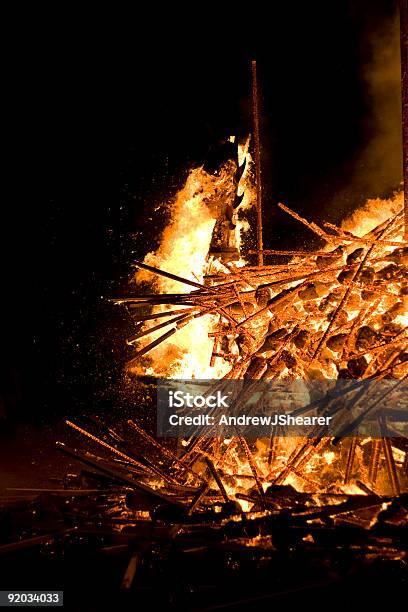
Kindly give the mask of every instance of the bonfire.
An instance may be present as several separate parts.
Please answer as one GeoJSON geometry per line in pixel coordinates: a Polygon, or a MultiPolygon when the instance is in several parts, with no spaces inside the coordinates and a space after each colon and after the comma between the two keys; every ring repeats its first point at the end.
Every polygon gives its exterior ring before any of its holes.
{"type": "MultiPolygon", "coordinates": [[[[401,382],[393,392],[395,397],[407,391],[403,384],[408,372],[406,327],[407,323],[408,253],[403,237],[404,223],[401,194],[386,202],[373,201],[338,227],[326,222],[320,226],[303,218],[282,203],[280,208],[306,226],[325,243],[319,251],[263,251],[264,258],[270,257],[277,263],[251,266],[240,257],[232,261],[220,247],[221,256],[214,256],[214,197],[228,181],[241,195],[239,207],[233,208],[238,195],[230,188],[231,208],[237,218],[248,204],[243,196],[246,188],[253,197],[251,158],[241,160],[241,164],[224,166],[217,178],[207,175],[202,169],[194,170],[176,199],[173,221],[165,231],[160,249],[135,265],[142,271],[135,276],[137,281],[155,276],[157,293],[129,295],[117,301],[129,308],[138,326],[136,334],[129,341],[137,350],[126,368],[134,374],[178,378],[272,380],[332,381],[393,379],[401,382]],[[187,254],[197,246],[197,234],[201,235],[201,261],[187,254]],[[192,228],[187,219],[189,215],[197,221],[192,228]],[[186,234],[180,232],[180,222],[185,223],[186,234]]],[[[244,489],[256,483],[259,496],[272,484],[291,484],[299,491],[327,491],[364,493],[368,491],[398,494],[406,487],[407,451],[405,440],[397,436],[392,441],[388,435],[374,439],[346,438],[334,447],[333,439],[321,436],[308,440],[281,438],[277,427],[268,439],[260,439],[250,445],[240,436],[225,440],[216,435],[210,441],[207,435],[182,442],[181,460],[205,479],[208,469],[203,456],[225,474],[233,498],[245,496],[244,489]]],[[[241,241],[242,224],[232,223],[238,245],[241,241]]],[[[375,404],[368,388],[362,402],[375,404]]]]}

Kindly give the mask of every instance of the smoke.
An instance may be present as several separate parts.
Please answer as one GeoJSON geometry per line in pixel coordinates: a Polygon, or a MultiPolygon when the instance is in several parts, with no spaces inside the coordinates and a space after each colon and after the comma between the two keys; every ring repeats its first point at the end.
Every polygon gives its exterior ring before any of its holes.
{"type": "Polygon", "coordinates": [[[362,126],[364,144],[353,160],[346,187],[342,192],[336,195],[335,200],[345,212],[368,198],[389,197],[400,188],[402,176],[401,90],[399,16],[397,9],[393,15],[371,15],[364,18],[361,47],[362,67],[361,78],[365,94],[364,104],[365,110],[362,126]]]}
{"type": "Polygon", "coordinates": [[[364,67],[363,77],[367,87],[367,93],[368,105],[371,110],[371,114],[367,119],[367,129],[371,136],[367,148],[363,153],[361,157],[358,170],[361,180],[367,182],[367,188],[383,195],[387,194],[398,187],[402,177],[402,142],[401,119],[401,84],[399,18],[395,15],[380,26],[373,34],[368,36],[369,63],[364,67]]]}

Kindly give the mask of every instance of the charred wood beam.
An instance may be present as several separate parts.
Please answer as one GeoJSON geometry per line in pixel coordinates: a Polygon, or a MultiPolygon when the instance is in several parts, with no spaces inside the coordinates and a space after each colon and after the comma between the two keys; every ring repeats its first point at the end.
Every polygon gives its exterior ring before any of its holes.
{"type": "Polygon", "coordinates": [[[349,484],[352,474],[357,445],[357,438],[353,437],[351,440],[349,449],[348,454],[346,469],[344,479],[344,484],[349,484]]]}
{"type": "Polygon", "coordinates": [[[371,484],[375,487],[380,461],[381,449],[381,439],[373,439],[373,448],[371,454],[369,469],[369,477],[371,484]]]}
{"type": "Polygon", "coordinates": [[[122,473],[113,467],[108,466],[86,454],[81,452],[76,449],[72,449],[61,442],[57,442],[56,445],[57,449],[75,459],[98,470],[112,478],[115,481],[121,482],[135,489],[137,489],[154,499],[160,500],[175,506],[182,506],[184,505],[171,497],[164,494],[159,491],[148,486],[130,477],[126,474],[122,473]]]}
{"type": "Polygon", "coordinates": [[[66,534],[70,533],[76,529],[74,528],[68,528],[54,533],[37,536],[31,538],[27,538],[14,542],[0,546],[0,555],[36,547],[54,541],[58,537],[64,536],[66,534]]]}
{"type": "Polygon", "coordinates": [[[206,483],[204,483],[198,490],[194,496],[187,510],[187,514],[188,516],[192,514],[196,509],[199,504],[210,488],[210,484],[206,483]]]}
{"type": "Polygon", "coordinates": [[[199,474],[191,469],[180,460],[177,456],[147,433],[145,430],[140,427],[133,420],[128,420],[127,422],[129,426],[135,430],[142,437],[161,453],[167,457],[171,461],[175,464],[179,466],[182,470],[188,472],[200,481],[205,480],[199,474]]]}
{"type": "Polygon", "coordinates": [[[147,335],[149,335],[165,327],[186,319],[192,316],[189,314],[183,314],[174,317],[164,322],[149,328],[143,330],[137,333],[127,340],[127,343],[130,344],[147,335]]]}
{"type": "Polygon", "coordinates": [[[212,462],[207,456],[205,460],[210,471],[223,497],[225,502],[227,503],[230,501],[223,483],[219,474],[218,473],[216,468],[212,462]]]}
{"type": "Polygon", "coordinates": [[[139,350],[135,356],[126,364],[128,368],[134,367],[139,359],[141,357],[159,345],[164,341],[173,335],[177,330],[177,328],[173,328],[152,342],[143,348],[139,350]]]}
{"type": "Polygon", "coordinates": [[[204,289],[207,291],[211,292],[211,288],[206,287],[202,284],[179,276],[168,272],[143,263],[144,262],[136,261],[135,264],[137,267],[148,271],[154,274],[162,276],[179,282],[185,284],[195,287],[199,289],[204,289]]]}
{"type": "Polygon", "coordinates": [[[252,69],[252,96],[254,135],[255,158],[256,174],[257,211],[257,231],[258,253],[258,263],[261,267],[263,264],[263,236],[262,213],[262,189],[261,154],[259,116],[258,81],[257,83],[257,64],[256,60],[253,60],[251,65],[252,69]]]}
{"type": "Polygon", "coordinates": [[[400,30],[401,52],[401,81],[402,103],[402,130],[403,152],[403,169],[404,191],[404,206],[405,228],[405,239],[408,240],[408,7],[407,0],[399,0],[400,12],[400,30]]]}
{"type": "Polygon", "coordinates": [[[108,450],[118,456],[126,462],[130,463],[142,469],[147,467],[141,463],[134,458],[124,453],[113,446],[82,428],[76,424],[66,419],[65,423],[70,427],[108,450]]]}
{"type": "Polygon", "coordinates": [[[157,313],[148,314],[150,315],[133,314],[133,318],[137,321],[146,321],[158,319],[168,317],[175,315],[184,314],[191,314],[196,309],[192,308],[186,308],[182,309],[178,309],[157,313]]]}
{"type": "Polygon", "coordinates": [[[259,494],[262,506],[265,507],[265,495],[255,462],[250,449],[246,440],[242,435],[238,435],[238,438],[247,459],[257,487],[259,494]]]}
{"type": "MultiPolygon", "coordinates": [[[[397,496],[400,495],[400,486],[392,448],[391,440],[387,437],[383,437],[381,441],[382,443],[382,448],[388,475],[389,481],[392,487],[393,495],[397,496]]],[[[387,428],[386,423],[386,419],[384,415],[381,415],[379,419],[382,431],[385,432],[387,428]]]]}

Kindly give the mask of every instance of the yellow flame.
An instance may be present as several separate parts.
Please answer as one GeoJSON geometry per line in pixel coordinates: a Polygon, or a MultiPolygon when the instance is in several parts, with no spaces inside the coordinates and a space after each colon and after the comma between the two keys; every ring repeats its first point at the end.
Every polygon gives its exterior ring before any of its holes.
{"type": "MultiPolygon", "coordinates": [[[[194,169],[190,172],[184,186],[177,194],[171,208],[171,221],[162,234],[159,250],[146,254],[144,263],[196,282],[202,283],[208,266],[207,257],[216,220],[217,212],[213,202],[217,200],[217,194],[228,188],[233,187],[233,174],[236,168],[231,164],[226,164],[218,176],[209,175],[202,167],[194,169]]],[[[152,351],[153,364],[148,367],[144,365],[135,367],[134,372],[178,378],[220,378],[228,372],[230,365],[222,359],[216,359],[215,367],[209,366],[215,340],[207,336],[217,323],[217,315],[207,315],[193,320],[152,351]]],[[[253,190],[251,180],[251,159],[248,152],[249,138],[245,144],[238,146],[238,160],[241,165],[247,159],[246,166],[240,182],[240,192],[244,190],[245,194],[239,210],[245,209],[252,205],[253,190]]],[[[158,292],[169,293],[190,293],[193,288],[174,280],[160,276],[154,278],[158,292]]],[[[238,211],[234,214],[236,225],[236,241],[239,249],[241,241],[241,233],[250,229],[246,222],[238,219],[238,211]]],[[[152,274],[141,269],[136,275],[136,282],[152,281],[152,274]]],[[[165,332],[161,330],[144,338],[140,345],[144,346],[165,332]]],[[[212,266],[222,268],[224,272],[228,272],[221,262],[211,261],[212,266]]],[[[153,312],[163,312],[168,308],[164,306],[154,307],[153,312]]],[[[237,264],[244,265],[240,260],[237,264]]]]}
{"type": "Polygon", "coordinates": [[[352,232],[360,238],[388,219],[400,212],[403,206],[403,201],[404,197],[402,192],[393,195],[395,197],[388,199],[369,199],[363,207],[357,210],[344,220],[341,225],[342,229],[352,232]]]}

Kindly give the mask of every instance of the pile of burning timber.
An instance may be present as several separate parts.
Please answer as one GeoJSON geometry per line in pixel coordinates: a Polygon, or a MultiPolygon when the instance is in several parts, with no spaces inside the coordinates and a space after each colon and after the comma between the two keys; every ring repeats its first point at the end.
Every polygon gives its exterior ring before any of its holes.
{"type": "MultiPolygon", "coordinates": [[[[128,364],[130,371],[149,353],[194,319],[211,314],[214,322],[208,334],[214,339],[211,366],[219,359],[230,365],[225,379],[274,380],[326,380],[354,379],[371,381],[386,379],[405,381],[408,373],[407,347],[408,253],[406,243],[402,240],[404,218],[402,210],[360,238],[327,222],[321,227],[304,219],[281,203],[281,208],[306,226],[326,242],[326,248],[320,252],[264,251],[264,255],[289,258],[288,262],[271,265],[238,267],[232,262],[214,271],[210,261],[203,285],[139,262],[137,266],[195,288],[189,293],[129,296],[117,301],[127,304],[140,327],[130,342],[140,343],[136,354],[128,364]]],[[[188,465],[198,464],[203,454],[220,466],[227,464],[242,468],[247,475],[255,479],[260,497],[265,483],[281,484],[291,482],[297,489],[319,491],[337,481],[345,486],[358,480],[367,488],[397,495],[407,486],[408,442],[396,433],[391,443],[389,431],[382,439],[359,440],[355,438],[342,441],[333,464],[333,439],[297,440],[295,445],[279,438],[279,431],[273,431],[269,441],[260,441],[253,453],[245,441],[237,437],[225,444],[216,438],[212,442],[205,437],[189,441],[182,454],[188,465]],[[331,471],[335,479],[321,478],[321,463],[337,465],[331,471]]],[[[367,391],[367,397],[360,398],[374,409],[378,403],[372,401],[367,391]]],[[[348,401],[350,406],[356,398],[350,395],[348,401]]]]}
{"type": "MultiPolygon", "coordinates": [[[[252,442],[239,434],[229,439],[199,435],[184,441],[160,440],[134,419],[107,425],[98,418],[88,416],[81,421],[66,421],[72,433],[85,445],[57,443],[58,449],[84,467],[77,475],[68,475],[55,489],[17,492],[34,498],[29,507],[51,504],[60,529],[51,533],[39,525],[32,537],[21,537],[0,546],[0,554],[65,539],[85,542],[96,539],[102,550],[124,550],[129,557],[121,587],[129,589],[137,571],[151,571],[158,558],[185,570],[206,559],[221,572],[232,567],[277,567],[283,558],[302,559],[333,559],[332,573],[346,558],[400,562],[407,556],[406,529],[408,513],[407,489],[408,443],[401,435],[367,438],[350,437],[339,440],[322,436],[288,440],[273,429],[269,438],[252,442]]],[[[408,372],[406,325],[408,286],[406,243],[402,242],[403,212],[395,215],[361,238],[326,223],[323,229],[280,206],[328,242],[328,249],[318,252],[264,252],[277,257],[291,257],[289,262],[262,266],[210,265],[203,284],[138,262],[137,266],[192,287],[190,293],[137,295],[115,300],[129,307],[140,327],[131,341],[140,343],[128,366],[130,370],[160,344],[168,340],[193,319],[211,314],[213,324],[208,334],[215,340],[211,363],[222,360],[230,366],[224,379],[245,379],[247,384],[264,379],[336,380],[345,379],[351,381],[347,393],[332,394],[329,406],[332,411],[353,402],[353,381],[393,379],[396,395],[408,372]]],[[[374,413],[377,404],[369,396],[361,398],[374,413]]]]}

